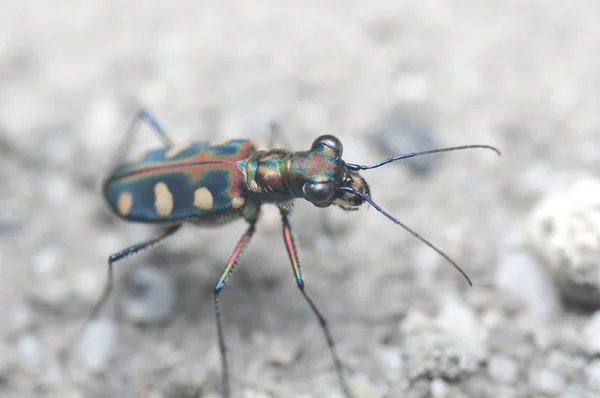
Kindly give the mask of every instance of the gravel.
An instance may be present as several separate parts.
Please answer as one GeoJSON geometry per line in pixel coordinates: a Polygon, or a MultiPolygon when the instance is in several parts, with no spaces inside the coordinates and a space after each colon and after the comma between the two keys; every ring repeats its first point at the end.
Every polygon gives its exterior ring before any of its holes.
{"type": "Polygon", "coordinates": [[[505,355],[497,355],[490,358],[487,366],[488,368],[488,373],[491,379],[499,383],[510,385],[514,384],[519,379],[519,368],[517,363],[511,358],[505,355]]]}
{"type": "MultiPolygon", "coordinates": [[[[400,153],[436,147],[475,144],[496,145],[503,153],[501,158],[488,151],[462,151],[407,160],[363,173],[378,204],[456,261],[471,276],[472,289],[443,257],[370,207],[354,212],[318,208],[298,201],[291,217],[307,290],[327,319],[348,379],[357,397],[530,397],[591,398],[599,395],[600,210],[600,112],[600,3],[592,0],[462,1],[281,2],[270,0],[255,2],[128,1],[6,2],[0,14],[0,327],[0,397],[219,397],[221,369],[210,294],[245,226],[240,222],[212,229],[187,226],[163,244],[116,264],[113,297],[72,348],[71,361],[60,361],[56,352],[82,323],[106,282],[108,256],[158,233],[161,227],[126,223],[111,214],[97,189],[107,174],[125,129],[138,107],[149,108],[177,143],[247,136],[265,148],[271,122],[281,124],[286,148],[305,151],[319,134],[334,134],[343,141],[345,161],[368,165],[400,153]]],[[[342,396],[326,343],[317,322],[297,290],[282,240],[279,212],[265,208],[252,242],[220,297],[235,397],[338,397],[342,396]]],[[[161,144],[145,125],[132,143],[131,156],[161,144]]]]}
{"type": "Polygon", "coordinates": [[[142,266],[137,266],[131,276],[130,281],[122,295],[120,304],[124,314],[133,322],[141,324],[155,324],[163,322],[169,318],[172,314],[175,306],[176,294],[175,282],[170,274],[164,271],[154,267],[142,266]]]}

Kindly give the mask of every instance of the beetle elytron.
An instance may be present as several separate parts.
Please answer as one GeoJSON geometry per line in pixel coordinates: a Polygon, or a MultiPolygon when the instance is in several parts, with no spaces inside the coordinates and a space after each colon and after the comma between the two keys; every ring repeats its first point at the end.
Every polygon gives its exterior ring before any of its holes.
{"type": "MultiPolygon", "coordinates": [[[[371,166],[348,163],[342,159],[342,143],[335,136],[325,135],[318,137],[307,151],[292,152],[282,149],[258,150],[252,141],[244,139],[194,143],[189,145],[176,145],[149,112],[139,110],[123,142],[128,142],[139,121],[146,120],[164,143],[162,148],[150,151],[131,161],[118,166],[104,182],[103,191],[110,208],[119,216],[128,221],[165,224],[165,230],[158,235],[111,255],[108,260],[108,278],[102,295],[91,311],[86,322],[74,338],[80,334],[87,323],[96,316],[106,301],[113,286],[113,264],[118,261],[176,233],[185,222],[201,225],[213,225],[243,218],[249,225],[236,246],[214,289],[213,300],[222,365],[222,395],[230,398],[229,372],[218,297],[242,252],[253,236],[262,204],[271,203],[278,207],[281,215],[283,238],[299,290],[315,315],[325,336],[342,390],[347,397],[351,396],[333,340],[325,319],[304,289],[304,283],[288,217],[293,207],[293,199],[305,199],[319,207],[338,206],[345,210],[354,210],[366,202],[426,244],[455,266],[471,284],[470,280],[454,261],[430,243],[379,207],[371,198],[369,186],[358,171],[379,167],[394,161],[425,154],[472,148],[488,148],[500,154],[496,148],[484,145],[474,145],[437,149],[392,157],[371,166]]],[[[122,157],[124,145],[117,156],[122,157]]]]}

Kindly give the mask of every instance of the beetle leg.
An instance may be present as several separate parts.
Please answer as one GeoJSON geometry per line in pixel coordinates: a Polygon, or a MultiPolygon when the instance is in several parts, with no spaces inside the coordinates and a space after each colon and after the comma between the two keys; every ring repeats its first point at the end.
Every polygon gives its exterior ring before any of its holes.
{"type": "Polygon", "coordinates": [[[333,339],[327,325],[327,321],[321,312],[304,289],[304,280],[302,277],[302,272],[298,258],[298,254],[292,233],[292,228],[288,219],[289,212],[284,209],[280,208],[281,216],[281,221],[283,225],[283,240],[288,253],[296,281],[302,295],[319,321],[319,325],[325,336],[329,350],[333,359],[333,364],[339,380],[342,390],[347,397],[351,397],[350,390],[342,369],[342,363],[337,353],[333,339]]]}
{"type": "Polygon", "coordinates": [[[166,147],[172,147],[175,143],[168,135],[162,126],[150,112],[140,108],[136,113],[125,133],[123,138],[117,150],[112,163],[114,165],[121,163],[127,154],[129,148],[134,136],[138,129],[137,128],[140,122],[144,121],[149,124],[161,140],[166,147]]]}
{"type": "Polygon", "coordinates": [[[165,130],[153,115],[148,111],[144,109],[139,109],[136,114],[131,124],[126,133],[126,135],[130,135],[134,133],[131,133],[136,130],[136,128],[140,121],[144,121],[148,123],[163,142],[167,146],[173,146],[174,142],[168,135],[165,130]]]}
{"type": "Polygon", "coordinates": [[[98,314],[104,306],[113,288],[113,264],[118,261],[128,256],[132,255],[157,243],[172,235],[179,230],[182,224],[178,224],[170,227],[161,233],[153,237],[128,247],[112,255],[108,259],[108,276],[102,294],[95,304],[84,322],[75,334],[69,339],[67,343],[61,351],[61,356],[66,356],[67,352],[74,342],[78,340],[89,323],[96,318],[98,314]]]}
{"type": "Polygon", "coordinates": [[[225,343],[224,339],[222,322],[220,312],[220,308],[218,299],[218,295],[223,287],[224,287],[240,256],[249,243],[255,231],[256,219],[255,219],[250,222],[250,226],[239,241],[232,255],[220,277],[214,289],[213,296],[213,302],[217,328],[218,342],[222,364],[222,394],[223,398],[230,398],[229,374],[225,343]]]}
{"type": "Polygon", "coordinates": [[[304,283],[291,228],[288,218],[289,212],[284,209],[280,208],[283,227],[283,237],[288,254],[296,280],[298,287],[304,298],[317,318],[320,326],[325,336],[329,350],[333,359],[334,365],[341,388],[346,397],[351,397],[350,391],[347,382],[343,373],[342,365],[337,352],[334,341],[325,318],[316,306],[310,297],[306,292],[304,288],[304,283]]]}
{"type": "Polygon", "coordinates": [[[268,142],[268,148],[269,150],[274,149],[277,141],[278,136],[280,132],[280,126],[276,123],[274,122],[270,124],[270,128],[268,142]]]}
{"type": "Polygon", "coordinates": [[[268,150],[275,149],[278,141],[283,141],[284,146],[291,147],[289,139],[283,134],[280,125],[273,121],[270,125],[270,129],[268,141],[268,150]]]}

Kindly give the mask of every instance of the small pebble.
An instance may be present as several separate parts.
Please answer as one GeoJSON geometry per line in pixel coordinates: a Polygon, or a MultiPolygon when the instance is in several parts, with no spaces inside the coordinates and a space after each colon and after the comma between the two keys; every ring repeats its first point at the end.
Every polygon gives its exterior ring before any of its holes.
{"type": "Polygon", "coordinates": [[[280,338],[273,338],[270,342],[267,353],[267,357],[268,361],[276,365],[284,366],[292,364],[297,358],[300,352],[300,348],[298,344],[292,341],[280,338]]]}
{"type": "Polygon", "coordinates": [[[421,102],[428,99],[430,92],[430,83],[424,74],[416,72],[404,72],[397,80],[394,85],[394,92],[398,100],[413,102],[421,102]]]}
{"type": "Polygon", "coordinates": [[[588,364],[584,369],[586,378],[587,380],[587,384],[591,390],[596,393],[600,394],[600,359],[595,359],[588,364]]]}
{"type": "Polygon", "coordinates": [[[550,370],[544,369],[539,370],[533,370],[530,374],[530,382],[533,387],[538,391],[546,394],[555,395],[562,391],[564,387],[565,382],[563,376],[557,373],[550,370]]]}
{"type": "Polygon", "coordinates": [[[45,383],[55,386],[63,385],[65,380],[64,379],[64,374],[62,369],[57,362],[52,362],[45,367],[40,379],[45,383]]]}
{"type": "Polygon", "coordinates": [[[352,396],[356,398],[383,398],[385,395],[385,389],[382,387],[375,386],[368,378],[366,375],[361,374],[359,375],[354,375],[349,381],[349,387],[352,393],[352,396]]]}
{"type": "Polygon", "coordinates": [[[496,268],[495,281],[498,288],[521,301],[527,310],[532,315],[542,317],[547,317],[556,315],[561,311],[560,295],[549,274],[543,266],[530,254],[523,251],[510,253],[505,255],[496,268]]]}
{"type": "Polygon", "coordinates": [[[497,309],[493,308],[487,310],[482,317],[482,322],[485,328],[490,329],[497,327],[505,321],[505,318],[502,312],[497,309]]]}
{"type": "Polygon", "coordinates": [[[479,358],[483,358],[486,354],[487,346],[486,348],[487,333],[474,310],[458,298],[448,297],[443,301],[441,310],[436,319],[436,324],[440,331],[463,342],[465,347],[469,347],[471,354],[479,358]]]}
{"type": "Polygon", "coordinates": [[[68,164],[73,157],[75,150],[75,143],[71,135],[67,134],[58,134],[54,135],[51,135],[47,141],[42,146],[43,155],[52,162],[60,164],[68,164]]]}
{"type": "Polygon", "coordinates": [[[155,324],[163,322],[171,315],[174,309],[176,298],[176,290],[175,283],[170,274],[156,267],[144,266],[137,266],[131,276],[129,284],[121,297],[120,303],[123,311],[129,319],[140,324],[155,324]]]}
{"type": "Polygon", "coordinates": [[[92,321],[88,324],[76,346],[75,354],[77,359],[85,368],[91,372],[98,373],[104,371],[107,367],[112,353],[115,347],[117,337],[116,332],[116,326],[114,322],[106,319],[92,321]]]}
{"type": "MultiPolygon", "coordinates": [[[[398,110],[394,110],[384,117],[380,125],[376,130],[375,136],[376,144],[384,155],[389,157],[414,152],[431,149],[439,147],[434,137],[434,134],[424,121],[420,120],[414,116],[408,116],[398,110]]],[[[397,163],[409,169],[414,175],[425,176],[430,173],[433,166],[440,160],[440,156],[420,156],[397,163]]]]}
{"type": "Polygon", "coordinates": [[[378,351],[377,359],[379,359],[380,367],[381,371],[387,379],[396,382],[400,379],[399,378],[400,372],[403,366],[403,361],[401,353],[398,349],[394,348],[383,348],[378,351]]]}
{"type": "Polygon", "coordinates": [[[447,380],[459,380],[464,376],[474,372],[477,368],[477,359],[472,356],[470,349],[461,342],[438,333],[426,333],[407,337],[405,343],[404,358],[406,377],[411,381],[422,379],[441,378],[447,380]]]}
{"type": "Polygon", "coordinates": [[[551,352],[548,356],[546,363],[550,369],[555,370],[559,370],[562,368],[568,368],[570,363],[572,363],[572,358],[564,352],[557,350],[551,352]]]}
{"type": "Polygon", "coordinates": [[[532,247],[550,271],[568,302],[600,307],[600,180],[588,178],[578,181],[567,189],[549,194],[540,200],[531,211],[528,223],[528,239],[532,247]]]}
{"type": "Polygon", "coordinates": [[[422,332],[431,332],[437,330],[434,320],[422,312],[414,309],[410,309],[400,324],[400,332],[409,335],[414,334],[418,334],[422,332]]]}
{"type": "Polygon", "coordinates": [[[538,349],[544,351],[548,350],[548,349],[558,342],[558,336],[556,328],[550,327],[541,327],[538,323],[532,330],[533,342],[538,349]]]}
{"type": "Polygon", "coordinates": [[[444,380],[437,378],[433,380],[432,379],[430,386],[431,397],[434,398],[444,398],[448,396],[448,392],[449,388],[447,383],[444,380]]]}
{"type": "Polygon", "coordinates": [[[516,382],[518,378],[518,373],[519,371],[517,363],[509,357],[504,355],[498,355],[491,358],[488,362],[487,368],[488,374],[492,380],[501,383],[508,384],[512,384],[516,382]]]}
{"type": "Polygon", "coordinates": [[[5,325],[3,324],[0,330],[15,334],[23,333],[34,326],[39,320],[34,316],[31,309],[23,304],[12,307],[8,312],[8,319],[5,325]],[[7,328],[4,331],[4,326],[7,328]]]}
{"type": "Polygon", "coordinates": [[[590,354],[595,355],[600,354],[600,311],[596,311],[591,318],[583,330],[583,334],[585,341],[585,346],[587,350],[590,354]]]}
{"type": "Polygon", "coordinates": [[[71,288],[69,279],[64,276],[62,267],[64,262],[65,253],[62,248],[52,245],[47,245],[42,247],[33,254],[29,268],[31,277],[26,287],[28,298],[44,307],[48,307],[58,311],[63,311],[71,299],[71,288]]]}
{"type": "Polygon", "coordinates": [[[65,175],[53,173],[52,174],[48,174],[43,177],[44,181],[41,191],[46,202],[59,206],[60,206],[72,199],[74,195],[74,190],[73,181],[65,175]]]}
{"type": "Polygon", "coordinates": [[[59,265],[62,263],[64,256],[63,250],[56,246],[50,245],[42,247],[33,255],[31,269],[35,277],[40,278],[46,278],[56,276],[60,269],[59,265]]]}
{"type": "Polygon", "coordinates": [[[479,323],[471,309],[456,299],[449,299],[436,320],[416,310],[411,310],[400,324],[400,331],[404,336],[402,355],[403,372],[405,377],[412,382],[422,379],[439,378],[447,380],[458,380],[463,376],[476,370],[479,356],[486,350],[485,343],[485,331],[479,327],[479,323]],[[452,326],[452,322],[459,324],[464,321],[465,325],[452,326]]]}
{"type": "Polygon", "coordinates": [[[98,98],[90,104],[85,115],[87,119],[86,122],[87,130],[85,142],[94,153],[100,152],[114,148],[114,138],[113,134],[119,127],[119,125],[123,123],[120,119],[121,105],[113,98],[107,97],[105,98],[98,98]]]}
{"type": "Polygon", "coordinates": [[[28,365],[33,366],[37,365],[41,359],[41,355],[42,351],[41,344],[38,338],[34,336],[29,334],[22,337],[18,342],[18,349],[20,357],[22,362],[28,365]]]}
{"type": "Polygon", "coordinates": [[[61,280],[59,279],[51,279],[44,283],[32,283],[27,287],[29,299],[34,302],[41,304],[45,307],[48,307],[56,310],[61,311],[68,305],[71,298],[70,293],[70,287],[66,279],[61,280]]]}

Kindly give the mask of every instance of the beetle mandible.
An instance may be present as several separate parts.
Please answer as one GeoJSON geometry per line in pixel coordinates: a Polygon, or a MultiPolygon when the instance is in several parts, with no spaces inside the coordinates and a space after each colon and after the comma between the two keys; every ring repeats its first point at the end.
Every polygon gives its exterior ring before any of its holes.
{"type": "MultiPolygon", "coordinates": [[[[351,395],[334,342],[325,318],[306,291],[289,219],[294,199],[304,199],[321,208],[335,205],[345,210],[354,210],[367,203],[437,252],[458,269],[471,285],[470,279],[454,261],[428,241],[377,205],[371,197],[369,186],[358,171],[376,168],[392,162],[420,155],[474,148],[486,148],[501,154],[495,147],[484,145],[465,145],[405,154],[389,158],[373,165],[363,165],[345,162],[342,158],[343,150],[341,140],[331,135],[324,135],[315,139],[309,150],[293,152],[281,149],[258,150],[252,141],[245,139],[199,142],[186,145],[176,144],[151,114],[144,110],[139,110],[127,132],[124,143],[128,142],[140,121],[147,121],[163,142],[163,147],[146,152],[137,158],[117,166],[103,183],[104,196],[114,214],[128,221],[162,224],[166,227],[160,234],[126,248],[110,256],[108,260],[108,277],[102,294],[91,310],[86,321],[71,340],[78,338],[88,322],[95,318],[107,300],[113,286],[113,265],[123,258],[136,253],[176,233],[185,222],[202,226],[224,223],[243,218],[248,225],[214,287],[213,302],[222,367],[222,393],[224,398],[230,398],[229,371],[219,303],[219,296],[238,260],[254,234],[262,204],[273,204],[278,207],[281,217],[283,238],[298,288],[318,320],[328,346],[342,391],[347,397],[351,395]]],[[[117,158],[123,158],[125,145],[121,145],[117,158]]]]}

